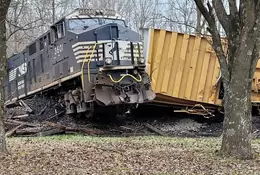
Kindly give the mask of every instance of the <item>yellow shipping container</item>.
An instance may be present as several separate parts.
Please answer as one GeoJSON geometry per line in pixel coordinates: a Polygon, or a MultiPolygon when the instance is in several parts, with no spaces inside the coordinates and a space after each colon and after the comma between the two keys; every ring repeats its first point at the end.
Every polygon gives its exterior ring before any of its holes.
{"type": "MultiPolygon", "coordinates": [[[[158,29],[151,29],[147,30],[144,30],[144,39],[147,63],[147,70],[152,80],[152,87],[157,96],[155,102],[185,106],[193,106],[196,104],[200,104],[206,107],[214,107],[221,106],[221,98],[220,91],[221,87],[220,78],[220,68],[218,60],[213,49],[206,39],[206,38],[198,36],[179,33],[158,29]]],[[[257,104],[260,100],[260,95],[257,90],[260,90],[260,62],[258,62],[252,88],[252,101],[257,104]]]]}

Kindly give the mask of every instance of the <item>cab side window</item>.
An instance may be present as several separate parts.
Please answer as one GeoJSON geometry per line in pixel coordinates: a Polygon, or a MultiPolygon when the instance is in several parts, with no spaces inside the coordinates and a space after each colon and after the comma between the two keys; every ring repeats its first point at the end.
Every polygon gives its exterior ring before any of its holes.
{"type": "Polygon", "coordinates": [[[64,22],[61,23],[57,25],[57,30],[58,38],[64,37],[65,35],[64,27],[65,29],[64,24],[64,22]]]}
{"type": "Polygon", "coordinates": [[[61,22],[60,22],[52,26],[51,29],[52,33],[51,31],[52,35],[52,42],[54,42],[59,39],[65,36],[65,22],[63,21],[61,22]]]}
{"type": "Polygon", "coordinates": [[[29,46],[29,54],[30,56],[34,54],[34,52],[35,54],[37,50],[36,43],[35,41],[34,43],[29,46]]]}

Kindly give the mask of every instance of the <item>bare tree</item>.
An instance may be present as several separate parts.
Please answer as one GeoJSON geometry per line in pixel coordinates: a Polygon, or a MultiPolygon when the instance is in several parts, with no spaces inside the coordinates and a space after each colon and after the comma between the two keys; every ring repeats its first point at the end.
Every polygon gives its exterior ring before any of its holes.
{"type": "Polygon", "coordinates": [[[19,52],[24,48],[27,43],[31,41],[34,36],[31,36],[35,33],[32,31],[38,29],[39,33],[39,29],[43,24],[39,16],[35,15],[35,11],[32,6],[31,1],[25,0],[17,1],[19,0],[12,0],[8,11],[7,20],[7,40],[8,52],[8,56],[10,56],[10,54],[19,52]]]}
{"type": "MultiPolygon", "coordinates": [[[[175,0],[168,0],[166,4],[165,2],[165,7],[168,7],[168,10],[164,9],[161,13],[161,17],[165,20],[166,26],[165,24],[164,28],[168,28],[173,31],[180,32],[188,33],[192,33],[197,30],[196,29],[196,10],[194,2],[191,0],[185,0],[181,1],[175,0]]],[[[200,20],[201,23],[201,17],[199,20],[200,20]]]]}
{"type": "Polygon", "coordinates": [[[50,26],[55,21],[65,15],[70,11],[76,7],[76,3],[72,0],[56,0],[51,2],[55,2],[55,4],[52,3],[48,0],[12,0],[10,6],[9,11],[7,17],[7,47],[8,45],[7,51],[7,55],[10,56],[14,53],[19,52],[24,49],[26,45],[32,41],[37,37],[48,30],[50,26]]]}
{"type": "MultiPolygon", "coordinates": [[[[202,19],[202,15],[198,7],[196,9],[197,16],[196,27],[196,33],[201,34],[202,33],[202,29],[204,28],[206,21],[205,19],[202,19]]],[[[204,1],[206,0],[202,0],[202,3],[206,2],[204,1]]]]}
{"type": "Polygon", "coordinates": [[[3,85],[5,80],[6,72],[7,59],[6,58],[6,25],[5,20],[6,22],[6,17],[11,0],[0,0],[0,83],[1,87],[0,94],[1,105],[0,110],[0,151],[1,153],[5,153],[7,152],[5,136],[5,129],[3,120],[4,118],[4,101],[3,96],[4,98],[4,92],[3,85]]]}
{"type": "MultiPolygon", "coordinates": [[[[22,14],[23,11],[25,6],[24,4],[26,3],[25,0],[17,1],[18,0],[13,0],[10,5],[9,10],[10,11],[9,16],[12,16],[11,20],[7,20],[9,21],[7,25],[8,25],[9,33],[13,33],[12,29],[13,30],[17,30],[18,29],[14,26],[18,26],[19,24],[19,19],[22,14]],[[13,27],[12,25],[13,23],[13,27]]],[[[14,52],[18,52],[19,48],[19,42],[14,42],[14,52]]],[[[14,35],[13,37],[15,41],[21,41],[21,37],[20,39],[18,34],[17,36],[17,33],[12,34],[14,35]]]]}
{"type": "Polygon", "coordinates": [[[161,9],[158,8],[158,4],[160,4],[160,0],[89,0],[87,1],[83,0],[79,0],[79,6],[83,8],[104,9],[113,9],[115,10],[128,21],[128,26],[132,29],[137,31],[141,28],[148,27],[152,27],[159,26],[158,13],[161,9]]]}
{"type": "Polygon", "coordinates": [[[220,65],[223,84],[224,84],[224,99],[223,101],[225,117],[224,122],[223,137],[221,151],[224,155],[233,156],[240,158],[251,158],[252,154],[251,149],[251,130],[252,126],[251,105],[251,91],[252,79],[255,71],[259,56],[260,46],[260,0],[250,1],[240,1],[239,5],[236,0],[228,0],[229,8],[229,15],[226,11],[222,0],[212,0],[212,5],[209,1],[206,7],[202,2],[202,0],[194,0],[197,6],[209,25],[208,30],[212,35],[213,42],[212,45],[218,57],[220,65]],[[226,34],[228,43],[228,54],[225,54],[218,29],[217,31],[216,19],[214,11],[218,19],[226,34]]]}
{"type": "Polygon", "coordinates": [[[7,38],[8,44],[10,47],[8,48],[12,48],[12,52],[16,53],[22,50],[24,46],[24,41],[25,35],[24,31],[29,30],[30,30],[39,26],[39,22],[38,24],[39,18],[37,19],[33,18],[33,14],[32,16],[28,11],[29,11],[29,5],[28,0],[12,0],[8,11],[7,20],[7,38]]]}
{"type": "Polygon", "coordinates": [[[156,17],[156,14],[154,10],[156,5],[156,0],[132,0],[133,9],[131,10],[133,15],[132,16],[132,21],[130,21],[134,24],[134,28],[133,29],[141,33],[142,37],[143,35],[143,31],[139,29],[141,29],[154,26],[155,21],[156,17]]]}
{"type": "Polygon", "coordinates": [[[79,0],[79,7],[84,8],[88,7],[88,3],[87,0],[79,0]]]}
{"type": "Polygon", "coordinates": [[[168,0],[168,6],[169,10],[168,11],[168,15],[164,17],[172,23],[173,24],[169,24],[175,27],[173,28],[179,32],[190,33],[192,33],[194,30],[195,32],[196,24],[196,10],[194,7],[194,2],[191,0],[185,0],[181,1],[177,0],[168,0]]]}

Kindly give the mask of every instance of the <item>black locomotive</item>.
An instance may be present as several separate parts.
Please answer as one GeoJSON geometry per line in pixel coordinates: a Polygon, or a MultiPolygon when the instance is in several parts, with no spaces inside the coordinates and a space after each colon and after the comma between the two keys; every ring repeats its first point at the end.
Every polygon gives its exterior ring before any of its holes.
{"type": "Polygon", "coordinates": [[[92,115],[95,110],[103,109],[107,107],[118,107],[125,112],[139,104],[149,102],[156,97],[151,87],[149,75],[145,71],[146,62],[143,52],[143,46],[139,34],[129,29],[126,25],[125,21],[112,10],[75,9],[71,14],[64,17],[50,27],[50,29],[25,48],[22,52],[14,55],[8,59],[8,70],[4,88],[5,102],[6,107],[22,99],[30,97],[40,93],[52,93],[55,97],[59,98],[59,102],[66,106],[66,110],[67,114],[77,114],[82,113],[92,115]]]}

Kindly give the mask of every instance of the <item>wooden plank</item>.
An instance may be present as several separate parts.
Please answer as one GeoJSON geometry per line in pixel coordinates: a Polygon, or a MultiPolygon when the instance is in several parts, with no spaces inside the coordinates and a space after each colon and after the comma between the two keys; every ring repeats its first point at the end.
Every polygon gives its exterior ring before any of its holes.
{"type": "Polygon", "coordinates": [[[16,131],[20,128],[24,126],[23,124],[20,125],[7,132],[5,136],[8,137],[9,137],[13,136],[16,131]]]}
{"type": "Polygon", "coordinates": [[[45,131],[37,133],[36,135],[40,137],[49,136],[58,134],[65,133],[65,130],[60,129],[56,128],[52,129],[45,131]]]}
{"type": "Polygon", "coordinates": [[[41,115],[45,112],[49,105],[48,103],[37,115],[37,116],[41,115]]]}
{"type": "Polygon", "coordinates": [[[120,128],[126,131],[132,131],[133,133],[134,129],[124,126],[120,126],[120,128]]]}
{"type": "Polygon", "coordinates": [[[66,112],[67,111],[62,111],[46,119],[45,121],[47,121],[59,116],[66,112]]]}
{"type": "Polygon", "coordinates": [[[167,134],[160,130],[147,123],[144,125],[149,129],[157,133],[162,136],[167,136],[167,134]]]}
{"type": "Polygon", "coordinates": [[[19,103],[22,107],[25,107],[26,111],[30,113],[34,112],[33,111],[23,100],[20,100],[19,103]]]}
{"type": "Polygon", "coordinates": [[[11,117],[13,119],[23,119],[28,117],[30,115],[27,114],[23,114],[25,115],[19,115],[11,117]]]}
{"type": "Polygon", "coordinates": [[[105,134],[105,132],[100,130],[95,129],[81,128],[77,128],[69,127],[62,125],[50,122],[44,122],[45,125],[52,126],[52,127],[67,131],[71,131],[80,132],[91,135],[94,135],[105,134]]]}
{"type": "Polygon", "coordinates": [[[32,127],[34,128],[29,127],[27,128],[25,128],[17,130],[16,133],[18,135],[24,135],[35,134],[40,132],[44,130],[46,127],[32,127]]]}
{"type": "Polygon", "coordinates": [[[5,122],[14,124],[19,125],[24,125],[34,127],[38,127],[41,125],[39,124],[35,124],[24,122],[14,120],[8,119],[6,120],[5,121],[5,122]]]}

